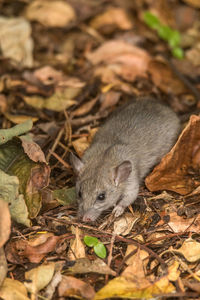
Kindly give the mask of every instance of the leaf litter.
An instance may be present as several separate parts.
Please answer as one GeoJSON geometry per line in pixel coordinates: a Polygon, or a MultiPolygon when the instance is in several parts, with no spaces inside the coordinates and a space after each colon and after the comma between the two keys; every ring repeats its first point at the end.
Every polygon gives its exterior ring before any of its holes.
{"type": "Polygon", "coordinates": [[[0,153],[0,298],[9,299],[36,299],[40,297],[56,298],[107,299],[111,298],[150,299],[156,298],[177,299],[198,299],[200,294],[199,283],[199,214],[200,208],[199,193],[200,189],[199,158],[200,133],[199,122],[199,87],[200,63],[198,57],[199,48],[198,1],[141,1],[108,2],[103,0],[98,2],[78,0],[74,1],[14,1],[3,0],[0,4],[1,15],[0,44],[1,48],[0,93],[1,128],[0,133],[1,144],[0,153]],[[146,95],[160,98],[178,114],[183,124],[183,129],[176,144],[147,177],[141,188],[137,201],[120,217],[116,219],[107,212],[94,224],[85,224],[76,219],[77,207],[73,175],[69,157],[71,151],[81,157],[90,144],[94,135],[107,116],[118,107],[132,98],[146,95]],[[166,26],[179,31],[182,37],[181,46],[185,52],[185,58],[180,61],[172,57],[167,44],[144,23],[143,16],[147,8],[166,26]],[[93,248],[84,245],[84,236],[94,237],[109,255],[103,259],[97,257],[93,248]]]}

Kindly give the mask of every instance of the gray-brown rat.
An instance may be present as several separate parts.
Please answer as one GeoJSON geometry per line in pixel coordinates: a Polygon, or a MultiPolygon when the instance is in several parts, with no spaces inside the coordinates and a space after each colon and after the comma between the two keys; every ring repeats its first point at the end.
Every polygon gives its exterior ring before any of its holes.
{"type": "Polygon", "coordinates": [[[72,164],[75,171],[78,175],[76,185],[77,198],[79,206],[79,214],[83,219],[83,221],[95,221],[103,211],[114,206],[113,213],[117,216],[121,215],[126,207],[132,204],[137,197],[141,181],[149,172],[173,146],[178,136],[180,129],[180,123],[178,118],[174,112],[168,107],[151,98],[138,98],[114,112],[100,128],[96,134],[90,146],[83,155],[82,160],[73,155],[71,159],[72,164]]]}

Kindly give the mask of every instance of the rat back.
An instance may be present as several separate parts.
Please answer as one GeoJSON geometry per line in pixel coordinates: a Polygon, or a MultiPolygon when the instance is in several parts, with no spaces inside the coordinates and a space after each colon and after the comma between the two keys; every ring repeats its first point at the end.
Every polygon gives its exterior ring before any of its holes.
{"type": "Polygon", "coordinates": [[[137,100],[125,105],[112,114],[105,123],[105,124],[101,126],[94,138],[92,144],[83,157],[84,162],[90,161],[92,159],[93,163],[102,159],[102,156],[106,150],[113,145],[120,144],[125,146],[121,148],[122,153],[118,153],[121,159],[129,159],[136,168],[138,168],[138,174],[140,178],[143,178],[154,165],[159,162],[164,155],[169,151],[176,141],[180,128],[180,123],[178,118],[174,112],[168,107],[151,98],[139,98],[137,100]]]}

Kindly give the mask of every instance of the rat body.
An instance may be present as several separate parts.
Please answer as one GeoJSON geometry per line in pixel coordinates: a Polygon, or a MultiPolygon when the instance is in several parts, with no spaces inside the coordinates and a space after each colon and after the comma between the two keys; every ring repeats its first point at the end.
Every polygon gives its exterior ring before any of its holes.
{"type": "Polygon", "coordinates": [[[174,112],[168,107],[151,98],[140,98],[127,105],[123,106],[111,115],[105,123],[97,132],[90,146],[84,154],[82,160],[78,159],[75,155],[71,158],[74,169],[78,175],[76,186],[77,196],[79,204],[79,216],[83,216],[83,221],[95,221],[103,211],[114,206],[113,213],[117,216],[121,215],[126,207],[133,203],[137,197],[140,183],[148,173],[174,145],[180,130],[180,123],[178,118],[174,112]]]}

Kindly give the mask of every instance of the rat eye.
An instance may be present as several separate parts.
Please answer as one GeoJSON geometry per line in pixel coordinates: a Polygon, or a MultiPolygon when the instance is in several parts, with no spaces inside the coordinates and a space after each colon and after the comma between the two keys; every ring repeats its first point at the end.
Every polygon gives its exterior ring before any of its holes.
{"type": "Polygon", "coordinates": [[[97,200],[101,201],[105,200],[105,192],[100,193],[97,197],[97,200]]]}

